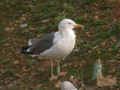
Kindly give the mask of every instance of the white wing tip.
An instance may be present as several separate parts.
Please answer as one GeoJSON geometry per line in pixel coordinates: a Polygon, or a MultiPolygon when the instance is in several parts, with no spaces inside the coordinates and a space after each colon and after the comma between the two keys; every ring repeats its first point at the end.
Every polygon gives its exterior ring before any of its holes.
{"type": "Polygon", "coordinates": [[[32,45],[31,38],[28,42],[28,45],[31,46],[32,45]]]}

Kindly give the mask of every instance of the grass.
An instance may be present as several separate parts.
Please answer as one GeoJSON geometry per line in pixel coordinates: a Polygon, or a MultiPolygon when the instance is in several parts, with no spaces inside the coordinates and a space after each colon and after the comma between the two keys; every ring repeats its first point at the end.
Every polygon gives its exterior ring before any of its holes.
{"type": "MultiPolygon", "coordinates": [[[[72,0],[68,1],[69,0],[63,0],[59,1],[55,0],[49,1],[51,0],[28,0],[30,1],[23,0],[17,1],[19,0],[14,0],[10,1],[6,0],[1,0],[0,7],[1,11],[0,18],[1,23],[0,30],[0,83],[0,87],[3,90],[7,89],[10,90],[45,90],[49,88],[49,90],[58,90],[55,88],[55,84],[57,81],[51,83],[48,79],[50,73],[49,64],[46,68],[40,64],[45,62],[38,59],[35,59],[28,56],[20,55],[16,54],[17,50],[19,50],[22,46],[27,44],[27,40],[34,37],[40,37],[47,33],[54,31],[57,31],[57,26],[60,20],[66,18],[70,18],[74,20],[78,23],[83,24],[85,27],[83,31],[76,31],[77,37],[77,43],[76,47],[77,51],[73,51],[73,53],[62,62],[62,66],[66,65],[66,67],[62,67],[63,71],[69,72],[65,78],[60,78],[60,80],[69,80],[70,76],[73,75],[78,78],[84,80],[84,82],[89,84],[89,80],[91,79],[91,73],[94,62],[100,57],[104,65],[106,63],[113,59],[116,64],[113,68],[117,71],[113,72],[114,77],[118,77],[118,84],[120,84],[119,77],[120,77],[119,62],[120,55],[119,52],[119,48],[115,49],[115,46],[118,40],[120,27],[120,18],[118,17],[119,13],[117,11],[119,5],[117,1],[102,0],[75,0],[77,1],[72,0]],[[20,28],[20,24],[26,24],[29,26],[25,28],[20,28]],[[79,65],[83,62],[85,63],[84,68],[80,68],[79,65]],[[84,72],[88,73],[84,75],[84,72]],[[71,66],[68,64],[72,64],[71,66]]],[[[104,72],[105,75],[109,74],[109,69],[112,65],[112,63],[108,64],[104,67],[107,68],[104,72]]]]}

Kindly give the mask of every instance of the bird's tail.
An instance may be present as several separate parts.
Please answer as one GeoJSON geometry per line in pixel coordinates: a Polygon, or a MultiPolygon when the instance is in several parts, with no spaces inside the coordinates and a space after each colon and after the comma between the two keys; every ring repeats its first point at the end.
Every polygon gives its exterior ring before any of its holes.
{"type": "Polygon", "coordinates": [[[31,47],[29,46],[26,46],[22,47],[22,48],[20,52],[20,53],[25,54],[33,54],[29,51],[27,50],[31,47]]]}

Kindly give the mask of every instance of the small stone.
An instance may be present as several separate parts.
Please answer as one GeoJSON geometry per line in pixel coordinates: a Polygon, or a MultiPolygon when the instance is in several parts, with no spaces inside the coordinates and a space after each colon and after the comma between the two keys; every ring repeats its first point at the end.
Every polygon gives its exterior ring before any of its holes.
{"type": "Polygon", "coordinates": [[[25,28],[29,25],[27,24],[20,24],[21,29],[22,28],[25,28]]]}

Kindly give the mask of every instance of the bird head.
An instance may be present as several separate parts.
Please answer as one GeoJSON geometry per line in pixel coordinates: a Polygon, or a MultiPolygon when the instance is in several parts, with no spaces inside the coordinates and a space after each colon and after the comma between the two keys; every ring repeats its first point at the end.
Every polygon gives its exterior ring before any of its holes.
{"type": "Polygon", "coordinates": [[[84,27],[84,26],[80,24],[76,24],[73,20],[69,19],[62,19],[64,20],[60,21],[59,26],[58,25],[59,30],[72,30],[81,29],[81,31],[84,27]]]}

